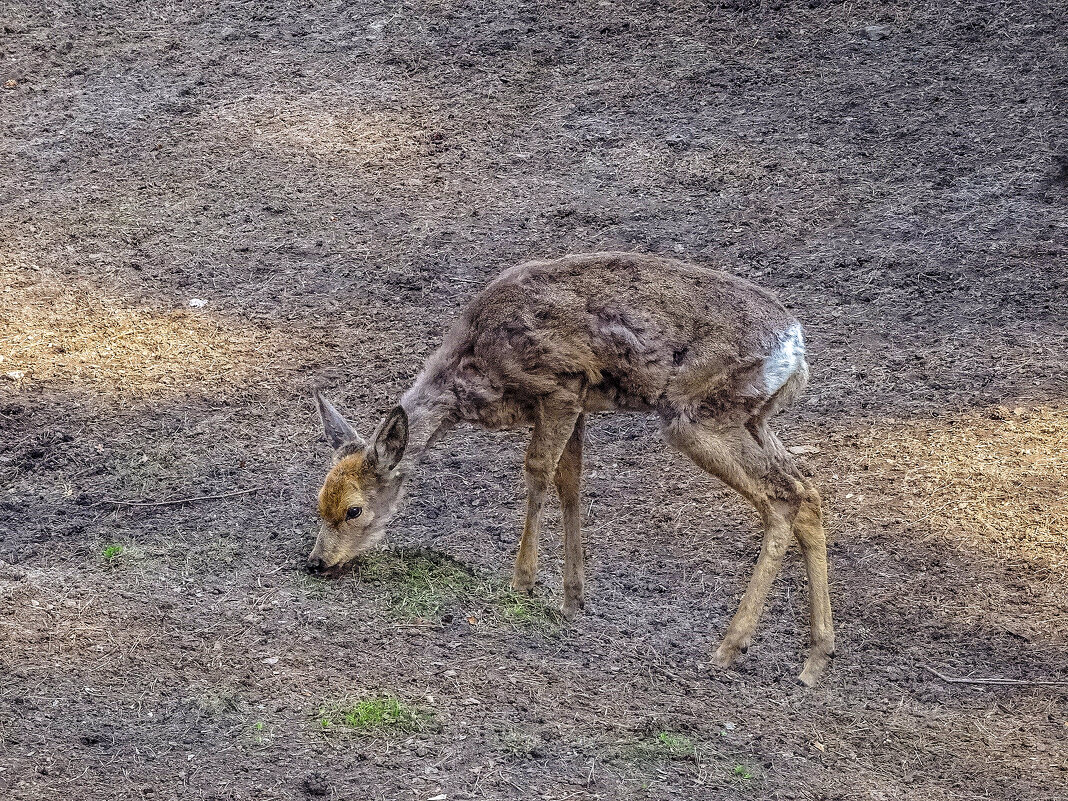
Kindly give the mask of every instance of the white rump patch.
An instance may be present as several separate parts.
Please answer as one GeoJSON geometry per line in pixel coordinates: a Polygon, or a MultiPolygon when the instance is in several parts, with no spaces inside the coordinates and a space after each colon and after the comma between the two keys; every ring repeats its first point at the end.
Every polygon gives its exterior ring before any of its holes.
{"type": "Polygon", "coordinates": [[[779,390],[803,365],[805,354],[805,347],[802,328],[796,323],[783,333],[778,344],[764,362],[763,377],[766,392],[769,397],[779,390]]]}

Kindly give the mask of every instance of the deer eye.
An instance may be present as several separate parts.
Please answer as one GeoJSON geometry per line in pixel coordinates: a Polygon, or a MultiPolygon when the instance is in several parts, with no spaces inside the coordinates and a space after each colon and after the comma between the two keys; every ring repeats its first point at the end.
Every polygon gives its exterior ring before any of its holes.
{"type": "Polygon", "coordinates": [[[346,513],[346,520],[350,521],[360,516],[362,512],[362,508],[357,506],[349,507],[346,513]]]}

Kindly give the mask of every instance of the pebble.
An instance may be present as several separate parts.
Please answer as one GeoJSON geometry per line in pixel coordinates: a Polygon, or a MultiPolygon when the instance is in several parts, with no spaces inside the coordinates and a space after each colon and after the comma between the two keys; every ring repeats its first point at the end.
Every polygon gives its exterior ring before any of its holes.
{"type": "Polygon", "coordinates": [[[872,41],[876,41],[888,38],[890,35],[891,31],[889,27],[884,25],[871,25],[864,28],[864,34],[866,38],[872,41]]]}

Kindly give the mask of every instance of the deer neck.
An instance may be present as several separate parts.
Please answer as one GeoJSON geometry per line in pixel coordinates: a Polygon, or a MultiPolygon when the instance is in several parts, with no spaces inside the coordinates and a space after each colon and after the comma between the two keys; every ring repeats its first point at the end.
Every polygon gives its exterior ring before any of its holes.
{"type": "Polygon", "coordinates": [[[409,428],[408,444],[405,457],[417,462],[455,425],[453,395],[436,382],[428,380],[424,375],[420,375],[413,386],[401,397],[400,404],[408,416],[409,428]]]}

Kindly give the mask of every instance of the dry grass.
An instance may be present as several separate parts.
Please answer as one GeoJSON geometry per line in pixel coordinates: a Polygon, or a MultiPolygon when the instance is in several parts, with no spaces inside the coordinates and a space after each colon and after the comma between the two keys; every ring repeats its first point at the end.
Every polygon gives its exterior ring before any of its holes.
{"type": "Polygon", "coordinates": [[[1068,407],[1051,405],[1013,411],[995,409],[988,417],[973,412],[955,418],[884,423],[869,433],[866,451],[869,470],[881,466],[899,478],[899,493],[914,523],[929,529],[930,535],[942,537],[1009,564],[1022,560],[1061,574],[1068,569],[1068,431],[1068,407]]]}
{"type": "Polygon", "coordinates": [[[0,627],[0,662],[7,670],[17,664],[39,667],[65,659],[76,659],[92,668],[130,657],[158,637],[152,627],[123,614],[116,605],[114,598],[83,587],[56,587],[52,573],[36,572],[23,580],[5,585],[0,591],[0,609],[4,621],[0,627]]]}
{"type": "Polygon", "coordinates": [[[21,390],[34,386],[100,392],[130,398],[196,389],[200,390],[253,383],[296,364],[298,352],[308,353],[308,343],[297,344],[283,332],[220,317],[209,306],[165,311],[155,308],[132,308],[90,284],[67,280],[43,270],[25,271],[0,265],[0,356],[0,376],[21,390]]]}
{"type": "MultiPolygon", "coordinates": [[[[850,426],[830,436],[831,460],[818,465],[818,474],[828,493],[829,528],[835,540],[861,549],[872,561],[866,568],[875,583],[896,569],[918,584],[915,596],[954,626],[1009,632],[1030,641],[1057,644],[1068,638],[1063,611],[1063,577],[1068,567],[1068,408],[1062,401],[1039,406],[978,410],[935,418],[881,419],[866,427],[850,426]]],[[[870,586],[866,597],[895,607],[904,595],[896,580],[877,590],[870,586]]]]}
{"type": "Polygon", "coordinates": [[[338,108],[324,102],[316,103],[315,98],[302,98],[280,111],[274,99],[242,109],[228,119],[232,133],[237,139],[250,142],[253,147],[264,146],[275,148],[284,153],[333,160],[368,168],[403,163],[422,154],[430,141],[430,133],[419,120],[377,111],[338,108]]]}

